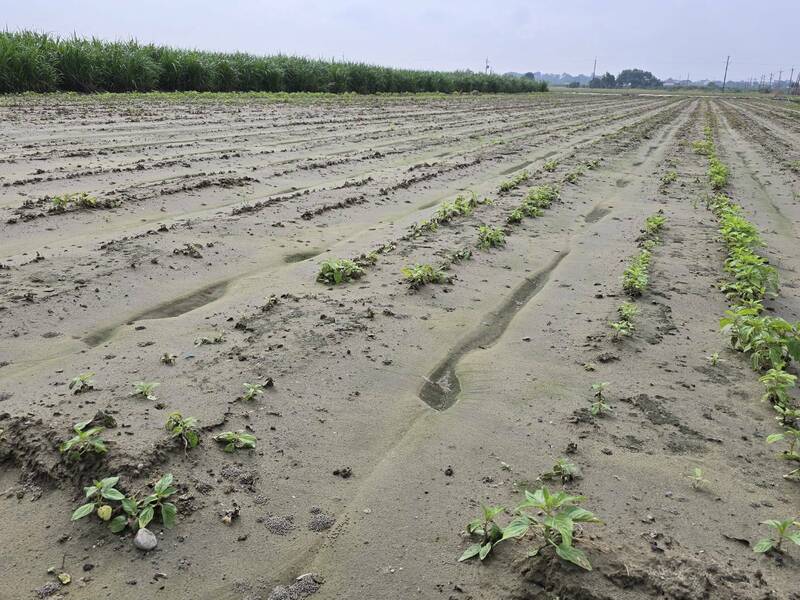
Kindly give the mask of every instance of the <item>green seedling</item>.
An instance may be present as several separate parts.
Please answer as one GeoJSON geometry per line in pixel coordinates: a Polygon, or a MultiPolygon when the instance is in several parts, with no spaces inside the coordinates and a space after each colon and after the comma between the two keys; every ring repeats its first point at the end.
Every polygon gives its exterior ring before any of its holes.
{"type": "Polygon", "coordinates": [[[627,337],[631,335],[635,328],[631,322],[624,320],[619,320],[621,321],[611,322],[610,325],[614,331],[613,338],[615,340],[619,340],[623,337],[627,337]]]}
{"type": "Polygon", "coordinates": [[[659,212],[650,216],[645,220],[644,237],[647,239],[658,241],[658,234],[661,230],[666,222],[666,217],[663,213],[659,212]]]}
{"type": "Polygon", "coordinates": [[[473,252],[471,248],[463,248],[448,254],[450,263],[457,263],[462,261],[471,259],[473,252]]]}
{"type": "Polygon", "coordinates": [[[649,250],[643,249],[631,262],[624,272],[622,282],[624,291],[633,297],[640,296],[646,289],[649,283],[649,274],[648,272],[651,258],[651,254],[649,250]]]}
{"type": "Polygon", "coordinates": [[[482,517],[476,518],[467,525],[467,533],[471,536],[480,536],[481,541],[468,547],[458,560],[463,561],[473,557],[478,556],[481,561],[485,559],[495,544],[502,540],[503,534],[502,530],[494,519],[505,510],[505,507],[499,506],[489,506],[481,505],[483,513],[482,517]]]}
{"type": "Polygon", "coordinates": [[[146,527],[152,520],[157,509],[159,510],[163,525],[168,529],[173,527],[177,513],[177,508],[175,504],[167,501],[169,497],[173,495],[177,492],[176,488],[172,487],[173,478],[173,474],[165,474],[154,486],[153,493],[148,495],[139,503],[138,524],[139,528],[146,527]]]}
{"type": "Polygon", "coordinates": [[[478,247],[483,250],[503,245],[506,243],[504,230],[498,228],[484,225],[479,227],[478,234],[478,247]]]}
{"type": "Polygon", "coordinates": [[[538,479],[542,481],[550,481],[557,480],[564,484],[565,484],[580,476],[580,470],[575,464],[564,458],[559,458],[550,471],[542,473],[538,479]]]}
{"type": "Polygon", "coordinates": [[[355,280],[363,276],[364,272],[363,268],[358,265],[353,261],[348,259],[338,259],[334,260],[328,260],[322,263],[320,267],[320,271],[317,277],[317,281],[331,285],[337,285],[355,280]]]}
{"type": "Polygon", "coordinates": [[[552,185],[542,185],[531,188],[526,195],[523,205],[524,209],[528,210],[532,208],[541,209],[545,209],[550,208],[551,204],[559,198],[559,187],[552,185]]]}
{"type": "Polygon", "coordinates": [[[782,521],[776,520],[767,520],[760,523],[769,527],[773,532],[771,537],[763,538],[756,543],[753,548],[754,552],[759,553],[764,553],[771,551],[782,552],[781,547],[784,541],[788,540],[796,545],[800,546],[800,521],[791,518],[782,521]]]}
{"type": "Polygon", "coordinates": [[[604,393],[607,388],[610,384],[607,382],[601,382],[592,384],[591,388],[593,392],[593,398],[590,409],[591,415],[600,416],[607,412],[612,412],[612,408],[606,403],[606,399],[604,393]]]}
{"type": "Polygon", "coordinates": [[[213,437],[219,443],[225,444],[224,451],[231,453],[238,449],[250,449],[255,448],[257,439],[254,435],[246,433],[240,430],[235,432],[231,431],[223,432],[213,437]]]}
{"type": "Polygon", "coordinates": [[[602,523],[592,513],[578,505],[586,499],[581,496],[574,496],[562,491],[551,493],[546,486],[532,492],[525,490],[525,501],[516,508],[516,516],[503,530],[501,541],[512,538],[520,539],[532,531],[540,540],[534,548],[528,552],[528,556],[536,556],[545,548],[552,547],[560,558],[587,570],[592,570],[591,564],[583,551],[574,547],[575,531],[575,523],[602,523]]]}
{"type": "Polygon", "coordinates": [[[550,172],[554,172],[558,166],[558,161],[554,159],[550,159],[545,162],[542,167],[545,171],[550,172]]]}
{"type": "Polygon", "coordinates": [[[519,223],[525,218],[526,214],[521,208],[516,208],[510,212],[506,220],[510,224],[514,224],[519,223]]]}
{"type": "Polygon", "coordinates": [[[225,341],[225,336],[224,332],[220,332],[209,336],[201,336],[195,339],[194,343],[196,346],[207,345],[220,344],[225,341]]]}
{"type": "Polygon", "coordinates": [[[713,153],[709,159],[709,166],[707,174],[712,188],[715,190],[719,190],[723,188],[727,185],[729,174],[728,167],[721,162],[713,153]]]}
{"type": "Polygon", "coordinates": [[[171,438],[181,440],[184,446],[184,451],[194,448],[198,445],[200,440],[199,433],[197,426],[197,419],[193,417],[189,417],[183,418],[180,412],[172,412],[169,416],[165,424],[165,428],[170,434],[171,438]]]}
{"type": "Polygon", "coordinates": [[[800,406],[784,406],[777,404],[772,406],[778,414],[775,418],[782,425],[786,427],[792,427],[800,424],[800,406]]]}
{"type": "MultiPolygon", "coordinates": [[[[784,450],[778,457],[788,461],[800,463],[800,452],[798,452],[798,448],[800,441],[800,429],[787,426],[783,432],[769,435],[766,439],[767,444],[772,444],[781,441],[788,443],[788,449],[784,450]]],[[[783,476],[788,479],[800,474],[800,466],[783,476]]]]}
{"type": "Polygon", "coordinates": [[[631,324],[634,318],[638,313],[638,309],[635,304],[631,302],[626,301],[621,303],[617,310],[621,321],[625,321],[631,324]]]}
{"type": "Polygon", "coordinates": [[[708,480],[703,477],[703,472],[701,468],[695,467],[690,475],[687,475],[687,478],[691,480],[691,484],[693,489],[701,489],[704,485],[708,484],[708,480]]]}
{"type": "Polygon", "coordinates": [[[448,276],[440,269],[429,264],[417,264],[402,269],[402,273],[405,279],[409,284],[412,289],[418,289],[427,284],[432,283],[439,284],[448,282],[448,276]]]}
{"type": "Polygon", "coordinates": [[[254,400],[257,396],[263,394],[264,390],[263,385],[259,384],[254,384],[244,383],[245,393],[241,398],[246,401],[250,401],[254,400]]]}
{"type": "Polygon", "coordinates": [[[585,167],[590,170],[594,170],[600,166],[601,160],[602,159],[592,159],[584,163],[585,167]]]}
{"type": "Polygon", "coordinates": [[[528,180],[530,176],[527,171],[523,171],[508,181],[503,182],[499,187],[499,192],[504,193],[512,190],[518,187],[522,183],[528,180]]]}
{"type": "Polygon", "coordinates": [[[795,172],[800,173],[800,160],[796,160],[788,163],[788,167],[791,171],[795,172]]]}
{"type": "Polygon", "coordinates": [[[765,386],[765,392],[762,397],[762,401],[768,401],[774,404],[782,406],[790,406],[791,400],[788,391],[794,388],[797,377],[781,369],[770,368],[759,380],[765,386]]]}
{"type": "Polygon", "coordinates": [[[710,155],[714,152],[714,148],[713,141],[709,140],[700,140],[692,142],[692,147],[695,153],[706,156],[710,155]]]}
{"type": "Polygon", "coordinates": [[[74,436],[62,443],[59,447],[59,451],[66,454],[71,459],[76,460],[87,453],[103,454],[107,452],[107,448],[104,440],[100,437],[103,427],[96,426],[86,429],[91,420],[76,423],[73,427],[74,436]]]}
{"type": "Polygon", "coordinates": [[[157,398],[154,393],[155,388],[157,388],[160,384],[157,382],[147,382],[141,381],[133,383],[134,389],[134,395],[143,397],[149,400],[156,400],[157,398]]]}
{"type": "Polygon", "coordinates": [[[92,372],[88,372],[79,375],[71,379],[67,388],[71,390],[76,394],[88,391],[94,388],[94,383],[93,378],[95,374],[92,372]]]}
{"type": "Polygon", "coordinates": [[[706,357],[706,358],[710,363],[712,367],[716,367],[722,360],[720,357],[719,352],[713,352],[713,353],[707,356],[706,357]]]}
{"type": "Polygon", "coordinates": [[[84,488],[86,500],[96,499],[82,505],[73,511],[70,520],[75,521],[85,517],[97,510],[98,516],[101,520],[106,521],[110,519],[112,508],[103,500],[114,501],[120,501],[125,498],[124,494],[115,488],[119,480],[118,476],[101,479],[103,480],[94,481],[93,485],[84,488]]]}
{"type": "Polygon", "coordinates": [[[676,171],[670,170],[665,173],[661,176],[660,180],[663,186],[667,186],[672,183],[676,181],[678,176],[676,171]]]}
{"type": "Polygon", "coordinates": [[[66,210],[70,203],[69,195],[62,195],[51,198],[51,203],[52,205],[51,210],[54,212],[62,212],[66,210]]]}
{"type": "Polygon", "coordinates": [[[164,364],[170,366],[174,366],[178,355],[164,352],[159,360],[164,364]]]}
{"type": "Polygon", "coordinates": [[[583,173],[584,172],[580,169],[567,173],[564,177],[564,182],[572,184],[575,184],[583,173]]]}

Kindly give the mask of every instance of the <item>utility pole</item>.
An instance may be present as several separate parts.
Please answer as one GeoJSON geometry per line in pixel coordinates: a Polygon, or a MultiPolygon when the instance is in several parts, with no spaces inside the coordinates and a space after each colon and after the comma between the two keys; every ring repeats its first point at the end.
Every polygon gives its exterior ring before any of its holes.
{"type": "Polygon", "coordinates": [[[594,80],[596,76],[596,69],[597,57],[594,58],[594,63],[592,73],[592,80],[594,80]]]}
{"type": "Polygon", "coordinates": [[[726,61],[725,72],[723,81],[722,92],[726,91],[725,90],[726,85],[728,68],[729,64],[730,57],[728,54],[726,61]]]}
{"type": "Polygon", "coordinates": [[[779,70],[779,74],[776,86],[777,89],[780,90],[782,77],[782,70],[779,70]]]}
{"type": "Polygon", "coordinates": [[[488,57],[486,58],[485,69],[485,73],[488,75],[490,72],[490,66],[488,57]]]}
{"type": "Polygon", "coordinates": [[[791,70],[788,85],[788,92],[791,96],[793,77],[794,71],[794,67],[792,67],[791,70]]]}
{"type": "Polygon", "coordinates": [[[769,85],[768,89],[771,91],[772,89],[773,74],[774,73],[770,72],[769,85]]]}

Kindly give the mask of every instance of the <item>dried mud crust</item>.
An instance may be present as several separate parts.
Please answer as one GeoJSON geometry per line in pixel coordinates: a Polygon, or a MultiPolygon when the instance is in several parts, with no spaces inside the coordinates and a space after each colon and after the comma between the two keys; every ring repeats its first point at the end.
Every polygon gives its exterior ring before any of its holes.
{"type": "MultiPolygon", "coordinates": [[[[759,383],[716,333],[724,299],[715,288],[723,264],[713,221],[693,200],[703,194],[704,163],[688,147],[700,134],[707,105],[700,99],[550,96],[541,98],[365,99],[334,105],[217,104],[14,102],[34,127],[0,164],[0,208],[10,219],[29,197],[35,214],[55,192],[128,190],[130,202],[106,209],[78,209],[0,225],[10,241],[0,260],[0,325],[11,335],[0,353],[0,445],[1,525],[9,531],[10,562],[0,565],[0,598],[13,579],[30,591],[48,583],[47,567],[63,562],[73,577],[72,596],[135,598],[146,592],[219,599],[313,598],[460,597],[693,598],[704,589],[755,598],[764,589],[787,598],[789,563],[757,559],[741,541],[762,536],[757,522],[790,510],[798,498],[763,442],[772,418],[758,402],[759,383]],[[608,524],[583,536],[596,571],[577,574],[549,559],[516,562],[508,550],[481,566],[456,563],[465,541],[458,533],[484,502],[509,505],[568,449],[584,476],[569,486],[608,524]],[[85,480],[118,473],[132,490],[168,470],[182,485],[177,529],[159,532],[159,547],[145,559],[95,522],[67,523],[85,480]],[[618,281],[647,217],[661,208],[668,217],[633,337],[612,342],[609,324],[624,297],[618,281]],[[111,450],[101,462],[66,465],[55,448],[74,424],[102,410],[118,423],[104,432],[111,450]],[[379,255],[357,282],[330,288],[315,282],[320,260],[364,257],[374,249],[379,255]],[[430,231],[413,227],[465,189],[495,200],[430,231]],[[202,444],[184,455],[179,445],[165,442],[164,420],[172,410],[200,418],[202,444]],[[561,196],[542,216],[511,226],[506,219],[531,188],[558,184],[561,196]],[[448,262],[448,283],[410,290],[400,271],[409,264],[448,262]],[[210,437],[224,429],[252,431],[259,439],[256,451],[225,454],[210,437]],[[587,412],[590,384],[609,380],[614,414],[598,419],[587,412]],[[450,385],[447,400],[431,411],[423,391],[443,364],[450,385]],[[506,229],[505,247],[477,249],[477,227],[484,224],[506,229]],[[713,488],[694,493],[684,475],[698,463],[713,476],[713,488]],[[66,387],[69,377],[95,371],[96,389],[75,396],[66,387]],[[132,381],[160,381],[157,402],[131,396],[132,381]],[[202,185],[202,172],[238,178],[241,186],[202,185]],[[251,402],[242,400],[244,382],[265,384],[264,393],[251,402]],[[526,169],[531,178],[506,194],[498,186],[526,169]],[[678,181],[664,188],[658,177],[674,167],[678,181]],[[454,250],[472,249],[472,260],[451,261],[454,250]],[[724,360],[713,370],[704,356],[716,350],[724,360]],[[163,353],[176,355],[174,366],[160,362],[163,353]]],[[[6,132],[17,136],[24,125],[15,112],[6,132]]]]}

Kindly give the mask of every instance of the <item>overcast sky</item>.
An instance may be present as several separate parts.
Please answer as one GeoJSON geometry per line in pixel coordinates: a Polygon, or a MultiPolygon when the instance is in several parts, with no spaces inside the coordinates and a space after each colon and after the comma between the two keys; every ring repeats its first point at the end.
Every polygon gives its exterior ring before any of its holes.
{"type": "Polygon", "coordinates": [[[24,28],[55,33],[118,39],[134,37],[140,41],[211,50],[238,50],[261,54],[280,52],[314,57],[354,59],[382,65],[429,69],[482,69],[487,56],[494,72],[527,71],[590,73],[596,55],[598,72],[616,72],[627,67],[643,67],[661,77],[722,79],[726,54],[732,55],[728,79],[744,79],[783,69],[785,80],[792,66],[800,67],[800,0],[393,0],[0,0],[0,22],[9,30],[24,28]]]}

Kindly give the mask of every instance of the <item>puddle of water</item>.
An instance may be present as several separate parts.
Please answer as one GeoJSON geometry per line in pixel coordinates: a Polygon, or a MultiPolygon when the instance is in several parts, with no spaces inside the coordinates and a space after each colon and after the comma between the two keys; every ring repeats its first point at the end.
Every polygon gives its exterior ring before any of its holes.
{"type": "Polygon", "coordinates": [[[604,207],[594,207],[591,212],[587,214],[584,218],[586,223],[594,223],[600,220],[605,216],[611,212],[611,209],[604,207]]]}
{"type": "Polygon", "coordinates": [[[491,346],[501,337],[518,311],[524,306],[545,286],[551,273],[569,252],[563,250],[551,263],[548,267],[530,278],[526,278],[498,308],[481,321],[479,329],[474,330],[459,343],[431,373],[418,393],[419,398],[435,410],[442,411],[452,406],[456,401],[461,391],[461,386],[456,373],[456,367],[463,357],[474,350],[491,346]]]}
{"type": "MultiPolygon", "coordinates": [[[[181,315],[221,298],[227,289],[230,280],[205,287],[177,299],[165,302],[153,308],[134,315],[126,323],[142,320],[169,318],[181,315]]],[[[83,342],[90,347],[94,347],[110,339],[122,325],[116,325],[98,330],[87,335],[83,338],[83,342]]]]}

